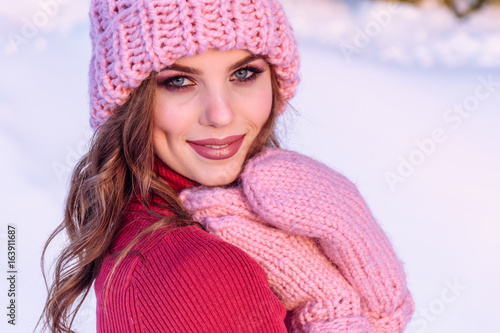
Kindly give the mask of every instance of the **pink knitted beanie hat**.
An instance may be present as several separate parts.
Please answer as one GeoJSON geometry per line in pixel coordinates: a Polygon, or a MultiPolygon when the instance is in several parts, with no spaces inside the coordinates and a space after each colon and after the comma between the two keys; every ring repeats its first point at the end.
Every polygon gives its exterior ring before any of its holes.
{"type": "Polygon", "coordinates": [[[92,0],[90,13],[91,27],[92,55],[89,73],[89,84],[91,111],[90,124],[95,129],[104,123],[116,107],[124,104],[133,90],[154,71],[159,71],[163,68],[172,64],[179,58],[192,56],[203,53],[210,49],[222,50],[243,49],[253,54],[262,55],[273,68],[283,97],[287,100],[293,97],[298,80],[299,59],[293,33],[280,4],[275,0],[92,0]]]}

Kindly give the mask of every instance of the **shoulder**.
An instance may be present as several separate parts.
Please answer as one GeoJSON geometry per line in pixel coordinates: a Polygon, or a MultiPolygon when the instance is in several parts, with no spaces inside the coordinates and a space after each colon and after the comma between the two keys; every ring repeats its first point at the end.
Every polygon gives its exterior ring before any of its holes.
{"type": "Polygon", "coordinates": [[[236,273],[236,271],[248,270],[260,275],[265,278],[265,274],[258,264],[251,259],[247,254],[237,247],[218,238],[195,226],[174,229],[166,232],[152,247],[148,247],[148,251],[143,253],[144,259],[141,264],[136,267],[134,273],[141,279],[147,277],[148,272],[160,271],[166,274],[191,274],[196,272],[198,276],[208,274],[204,279],[212,279],[214,273],[217,275],[223,274],[236,273]]]}
{"type": "MultiPolygon", "coordinates": [[[[146,281],[150,279],[155,282],[161,282],[157,274],[168,275],[190,275],[196,272],[196,278],[212,279],[214,275],[223,275],[227,274],[235,277],[234,273],[248,271],[265,280],[265,274],[261,267],[243,251],[237,247],[218,238],[195,226],[158,230],[145,235],[132,247],[132,251],[126,256],[115,269],[114,275],[127,275],[128,279],[119,279],[123,287],[129,287],[130,282],[146,281]]],[[[110,273],[116,261],[117,254],[107,254],[104,259],[100,274],[110,273]]],[[[139,220],[134,223],[141,223],[139,220]]]]}
{"type": "MultiPolygon", "coordinates": [[[[140,254],[131,254],[120,264],[111,280],[109,292],[106,298],[112,308],[126,308],[140,323],[142,330],[150,326],[150,317],[161,318],[161,322],[170,324],[189,325],[178,331],[185,331],[194,322],[197,330],[210,332],[222,329],[202,329],[208,322],[212,325],[220,320],[238,325],[236,318],[244,322],[252,312],[266,312],[272,315],[284,314],[284,307],[270,290],[265,273],[260,266],[240,249],[215,237],[196,227],[184,227],[169,231],[156,241],[155,245],[140,254]]],[[[104,300],[103,285],[96,282],[96,293],[98,297],[98,305],[104,300]]]]}

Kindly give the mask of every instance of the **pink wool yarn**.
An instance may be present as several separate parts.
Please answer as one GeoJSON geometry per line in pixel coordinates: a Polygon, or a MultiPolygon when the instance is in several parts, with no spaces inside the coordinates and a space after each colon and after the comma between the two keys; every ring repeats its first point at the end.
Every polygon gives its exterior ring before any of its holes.
{"type": "MultiPolygon", "coordinates": [[[[332,297],[342,289],[349,295],[341,294],[344,303],[356,305],[358,296],[362,316],[369,322],[369,327],[355,326],[362,330],[351,329],[348,325],[343,326],[346,332],[362,332],[389,333],[402,332],[412,316],[414,305],[406,283],[405,273],[385,234],[375,220],[354,184],[338,173],[312,159],[291,151],[267,148],[248,162],[241,176],[241,183],[238,189],[211,188],[194,188],[182,193],[181,197],[186,208],[192,212],[194,218],[205,224],[208,230],[243,249],[264,267],[273,289],[284,303],[300,311],[294,311],[295,330],[307,332],[330,332],[327,324],[339,318],[332,318],[332,314],[340,315],[339,311],[330,311],[332,297]],[[336,278],[334,273],[320,265],[326,257],[339,272],[336,278]],[[304,287],[314,300],[297,296],[304,287]],[[307,275],[307,268],[321,275],[311,283],[311,275],[307,275]],[[266,231],[251,224],[262,224],[270,229],[266,231]],[[285,242],[286,237],[278,232],[285,233],[294,237],[285,242]],[[353,293],[349,293],[345,286],[347,282],[353,289],[353,293]],[[316,252],[307,246],[319,246],[316,252]],[[290,284],[303,286],[299,288],[290,288],[290,284]],[[322,273],[331,275],[330,279],[325,279],[322,273]],[[307,243],[304,238],[318,241],[307,243]],[[284,290],[292,290],[293,295],[287,294],[284,290]],[[294,303],[297,298],[301,301],[301,305],[294,303]],[[234,190],[241,194],[236,197],[234,190]],[[321,314],[326,314],[328,320],[321,314]],[[288,251],[294,255],[287,255],[288,251]]],[[[349,306],[353,311],[348,316],[356,317],[355,306],[349,306]]]]}
{"type": "Polygon", "coordinates": [[[314,240],[308,237],[293,235],[282,230],[265,225],[246,205],[245,198],[238,188],[201,188],[182,192],[181,197],[187,208],[193,212],[193,217],[204,225],[207,231],[242,249],[261,265],[266,272],[271,290],[276,294],[288,310],[293,310],[292,325],[292,332],[312,332],[363,333],[371,331],[368,321],[361,313],[360,298],[334,265],[323,255],[314,240]]]}
{"type": "Polygon", "coordinates": [[[283,98],[287,100],[293,97],[298,80],[299,58],[293,32],[279,3],[274,0],[92,0],[90,13],[92,52],[89,74],[89,86],[91,110],[90,125],[95,129],[104,123],[115,108],[125,103],[133,90],[154,71],[158,71],[174,63],[178,58],[192,56],[203,53],[210,49],[222,50],[244,49],[253,54],[261,55],[271,64],[277,79],[283,98]]]}

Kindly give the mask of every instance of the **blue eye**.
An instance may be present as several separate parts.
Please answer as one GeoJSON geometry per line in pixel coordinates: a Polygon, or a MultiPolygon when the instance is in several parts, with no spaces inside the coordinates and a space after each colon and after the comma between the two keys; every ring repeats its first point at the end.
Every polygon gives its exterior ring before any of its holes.
{"type": "Polygon", "coordinates": [[[175,87],[182,87],[187,86],[192,84],[191,80],[188,79],[188,78],[181,76],[177,76],[179,77],[175,77],[168,80],[168,84],[175,87]]]}
{"type": "Polygon", "coordinates": [[[255,67],[257,66],[246,66],[248,67],[241,68],[235,71],[232,76],[234,81],[235,80],[242,82],[245,82],[253,80],[257,78],[259,74],[263,73],[266,69],[255,67]]]}
{"type": "Polygon", "coordinates": [[[254,73],[245,68],[244,69],[240,69],[235,72],[234,75],[236,78],[240,80],[248,78],[248,77],[254,73]]]}
{"type": "Polygon", "coordinates": [[[176,86],[183,86],[185,81],[185,78],[183,77],[175,77],[177,78],[173,78],[170,82],[171,85],[176,86]]]}
{"type": "Polygon", "coordinates": [[[173,91],[182,89],[190,87],[196,84],[195,83],[195,82],[187,77],[183,76],[176,76],[174,77],[168,78],[161,80],[158,81],[158,85],[164,87],[169,90],[173,91]]]}

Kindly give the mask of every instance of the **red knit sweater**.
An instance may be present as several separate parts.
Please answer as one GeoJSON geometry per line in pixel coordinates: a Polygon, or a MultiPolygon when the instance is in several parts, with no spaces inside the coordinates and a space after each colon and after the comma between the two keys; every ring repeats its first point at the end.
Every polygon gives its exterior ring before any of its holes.
{"type": "MultiPolygon", "coordinates": [[[[116,269],[109,285],[108,294],[104,293],[108,277],[114,265],[116,256],[106,254],[98,276],[95,282],[95,289],[97,300],[97,332],[115,332],[119,333],[132,332],[204,332],[240,332],[245,333],[286,332],[284,321],[286,313],[285,307],[270,290],[265,273],[259,265],[240,249],[193,226],[168,231],[157,232],[142,238],[133,248],[134,253],[126,256],[116,269]]],[[[121,223],[122,227],[109,252],[115,254],[121,250],[138,234],[157,219],[146,211],[140,203],[134,202],[129,206],[121,223]]],[[[195,184],[173,172],[161,163],[157,162],[160,174],[177,192],[195,184]]]]}

